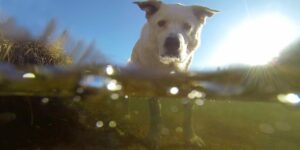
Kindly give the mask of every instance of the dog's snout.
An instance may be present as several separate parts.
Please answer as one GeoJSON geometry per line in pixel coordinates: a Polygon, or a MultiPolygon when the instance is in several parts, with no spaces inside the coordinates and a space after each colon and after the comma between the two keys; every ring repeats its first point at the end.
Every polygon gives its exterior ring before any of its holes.
{"type": "Polygon", "coordinates": [[[174,56],[178,56],[179,52],[180,44],[179,38],[175,36],[171,36],[167,38],[166,39],[164,45],[164,46],[166,50],[166,54],[169,55],[174,56]]]}

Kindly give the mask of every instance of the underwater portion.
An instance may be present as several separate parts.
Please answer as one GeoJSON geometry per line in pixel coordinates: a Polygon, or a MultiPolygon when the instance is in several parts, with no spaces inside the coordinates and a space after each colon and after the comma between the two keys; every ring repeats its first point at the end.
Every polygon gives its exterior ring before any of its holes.
{"type": "Polygon", "coordinates": [[[147,142],[146,137],[149,127],[149,115],[147,101],[154,97],[161,101],[162,116],[163,120],[161,149],[199,149],[187,146],[183,142],[183,107],[189,103],[193,103],[193,116],[192,121],[195,131],[206,143],[206,149],[288,149],[299,149],[300,132],[299,109],[300,99],[299,95],[300,71],[297,67],[283,61],[281,64],[276,64],[265,67],[249,68],[232,68],[211,72],[197,72],[185,74],[175,72],[164,73],[105,65],[77,67],[45,67],[37,66],[21,67],[5,64],[0,64],[0,88],[0,128],[1,132],[0,141],[0,147],[6,149],[147,149],[147,142]],[[125,106],[127,100],[130,107],[125,106]]]}

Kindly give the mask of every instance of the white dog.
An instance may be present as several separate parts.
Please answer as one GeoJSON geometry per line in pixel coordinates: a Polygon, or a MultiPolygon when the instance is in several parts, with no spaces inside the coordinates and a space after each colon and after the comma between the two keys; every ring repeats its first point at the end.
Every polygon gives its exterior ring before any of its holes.
{"type": "MultiPolygon", "coordinates": [[[[217,11],[201,6],[186,6],[179,4],[166,4],[159,1],[146,1],[144,2],[135,2],[142,10],[146,12],[147,23],[144,26],[140,37],[133,50],[130,61],[129,63],[142,68],[169,71],[187,71],[191,63],[194,54],[200,43],[200,34],[207,17],[213,16],[217,11]]],[[[148,139],[151,144],[152,149],[158,148],[161,128],[161,119],[159,102],[157,98],[149,99],[150,115],[151,113],[150,120],[151,124],[148,139]]],[[[204,146],[203,140],[194,134],[191,125],[191,104],[187,104],[185,110],[185,116],[184,129],[185,141],[189,144],[195,144],[199,146],[204,146]]]]}

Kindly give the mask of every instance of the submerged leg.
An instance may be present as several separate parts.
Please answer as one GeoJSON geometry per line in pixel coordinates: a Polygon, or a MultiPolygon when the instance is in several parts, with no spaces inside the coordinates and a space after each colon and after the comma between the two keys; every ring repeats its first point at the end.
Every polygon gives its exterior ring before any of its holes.
{"type": "Polygon", "coordinates": [[[125,119],[130,119],[131,117],[129,105],[129,99],[125,98],[123,102],[124,107],[123,105],[125,112],[125,119]]]}
{"type": "Polygon", "coordinates": [[[205,145],[204,141],[199,137],[196,134],[193,128],[192,118],[193,104],[191,100],[188,103],[184,104],[184,120],[183,124],[184,130],[184,139],[186,144],[188,145],[200,147],[204,147],[205,145]]]}
{"type": "Polygon", "coordinates": [[[158,149],[159,149],[160,133],[161,133],[162,123],[161,112],[160,108],[160,104],[158,98],[150,98],[148,103],[149,103],[150,127],[147,139],[148,141],[145,142],[149,143],[149,147],[151,150],[158,149]]]}

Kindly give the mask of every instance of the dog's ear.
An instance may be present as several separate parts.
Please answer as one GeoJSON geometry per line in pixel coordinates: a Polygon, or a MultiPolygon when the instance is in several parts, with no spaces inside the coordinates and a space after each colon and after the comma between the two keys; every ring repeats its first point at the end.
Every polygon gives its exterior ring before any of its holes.
{"type": "Polygon", "coordinates": [[[163,2],[159,1],[151,0],[151,1],[135,2],[134,3],[138,5],[140,9],[146,12],[146,18],[148,19],[158,11],[162,3],[163,2]]]}
{"type": "Polygon", "coordinates": [[[214,10],[206,7],[200,6],[191,6],[194,14],[200,21],[200,22],[205,23],[205,21],[207,17],[211,17],[220,11],[216,10],[214,10]]]}

